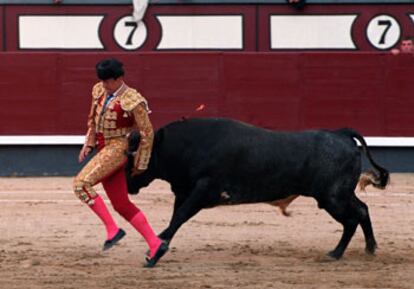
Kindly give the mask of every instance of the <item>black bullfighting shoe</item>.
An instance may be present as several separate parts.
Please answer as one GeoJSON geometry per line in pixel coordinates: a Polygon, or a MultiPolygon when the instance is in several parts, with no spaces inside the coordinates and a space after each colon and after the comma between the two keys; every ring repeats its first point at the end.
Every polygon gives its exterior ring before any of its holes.
{"type": "Polygon", "coordinates": [[[109,250],[111,248],[117,244],[126,234],[124,230],[123,229],[119,229],[117,233],[112,239],[106,240],[103,246],[103,251],[109,250]]]}
{"type": "Polygon", "coordinates": [[[146,268],[153,268],[157,263],[162,256],[168,251],[169,247],[168,243],[167,243],[163,241],[152,258],[147,257],[145,258],[147,262],[144,266],[146,268]]]}

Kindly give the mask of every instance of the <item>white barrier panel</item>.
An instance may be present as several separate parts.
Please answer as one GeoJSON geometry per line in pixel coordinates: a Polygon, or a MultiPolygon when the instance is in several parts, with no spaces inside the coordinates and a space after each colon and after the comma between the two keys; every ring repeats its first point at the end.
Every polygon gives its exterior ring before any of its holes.
{"type": "Polygon", "coordinates": [[[83,15],[79,16],[51,15],[35,16],[21,15],[18,20],[19,26],[19,48],[22,49],[104,49],[103,45],[99,37],[99,28],[104,16],[91,16],[83,15]]]}
{"type": "Polygon", "coordinates": [[[12,135],[4,135],[0,137],[0,145],[74,145],[83,144],[85,140],[85,135],[78,136],[80,135],[41,135],[43,136],[35,135],[20,135],[16,136],[12,135]]]}
{"type": "Polygon", "coordinates": [[[271,15],[270,29],[271,49],[356,49],[351,33],[353,23],[358,15],[353,15],[271,15]]]}
{"type": "Polygon", "coordinates": [[[194,16],[188,15],[175,16],[169,15],[156,16],[160,23],[162,31],[162,36],[157,48],[158,50],[167,49],[243,49],[243,17],[240,15],[223,15],[219,16],[203,15],[194,16]]]}
{"type": "MultiPolygon", "coordinates": [[[[84,143],[85,139],[85,135],[49,135],[45,136],[27,135],[14,136],[8,135],[2,135],[0,138],[0,145],[80,145],[84,143]]],[[[369,146],[378,147],[414,147],[414,137],[364,137],[364,138],[369,146]]]]}

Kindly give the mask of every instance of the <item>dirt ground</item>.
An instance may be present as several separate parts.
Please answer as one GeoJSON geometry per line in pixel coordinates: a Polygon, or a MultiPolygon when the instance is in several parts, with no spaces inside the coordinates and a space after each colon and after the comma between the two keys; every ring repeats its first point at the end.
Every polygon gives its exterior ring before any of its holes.
{"type": "MultiPolygon", "coordinates": [[[[167,254],[154,269],[142,268],[144,253],[147,249],[144,241],[132,227],[116,214],[116,220],[128,233],[119,245],[104,254],[101,249],[105,236],[104,228],[90,210],[78,201],[71,191],[71,178],[0,178],[0,289],[71,288],[141,288],[305,288],[354,288],[414,288],[414,174],[393,174],[391,186],[385,191],[369,189],[367,193],[358,192],[358,196],[368,204],[379,249],[374,257],[365,254],[362,230],[358,229],[342,260],[332,262],[324,255],[336,246],[343,228],[323,211],[318,209],[313,199],[299,198],[287,209],[293,213],[291,217],[283,217],[277,209],[265,204],[220,207],[202,211],[179,230],[167,254]]],[[[132,199],[145,213],[157,232],[165,228],[171,215],[173,198],[167,183],[156,181],[132,199]]]]}

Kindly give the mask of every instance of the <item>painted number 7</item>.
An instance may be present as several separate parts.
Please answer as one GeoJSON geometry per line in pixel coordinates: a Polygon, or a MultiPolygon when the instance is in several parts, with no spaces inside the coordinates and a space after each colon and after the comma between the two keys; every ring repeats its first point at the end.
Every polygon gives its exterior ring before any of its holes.
{"type": "Polygon", "coordinates": [[[381,14],[376,16],[370,20],[367,27],[366,34],[368,40],[371,45],[377,49],[381,50],[385,50],[390,48],[394,46],[399,40],[401,33],[401,28],[397,20],[393,16],[389,15],[381,14]]]}
{"type": "Polygon", "coordinates": [[[141,47],[144,43],[146,39],[147,35],[147,29],[145,23],[142,21],[138,23],[135,21],[133,17],[128,15],[121,18],[116,22],[113,33],[114,39],[119,47],[126,50],[135,50],[141,47]]]}
{"type": "Polygon", "coordinates": [[[385,44],[385,38],[387,33],[391,27],[392,26],[392,22],[389,20],[378,20],[377,24],[380,26],[385,26],[385,28],[383,32],[379,41],[379,44],[385,44]]]}
{"type": "Polygon", "coordinates": [[[126,21],[124,25],[126,26],[124,27],[133,27],[126,41],[125,45],[132,45],[132,39],[135,32],[137,30],[138,24],[136,21],[126,21]]]}

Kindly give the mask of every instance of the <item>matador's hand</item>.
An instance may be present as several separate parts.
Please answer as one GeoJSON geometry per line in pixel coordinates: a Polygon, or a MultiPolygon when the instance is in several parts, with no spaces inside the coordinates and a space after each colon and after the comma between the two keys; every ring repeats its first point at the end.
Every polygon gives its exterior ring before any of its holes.
{"type": "Polygon", "coordinates": [[[135,176],[140,174],[146,170],[147,169],[138,168],[139,166],[139,160],[140,154],[137,152],[133,152],[132,154],[134,157],[134,167],[133,167],[131,172],[131,176],[135,176]]]}
{"type": "Polygon", "coordinates": [[[134,167],[131,172],[131,176],[135,176],[140,174],[146,170],[135,168],[137,167],[134,167]]]}
{"type": "Polygon", "coordinates": [[[79,159],[79,163],[83,162],[87,155],[88,155],[92,152],[93,148],[93,147],[85,145],[84,145],[81,150],[79,154],[78,161],[79,159]]]}

